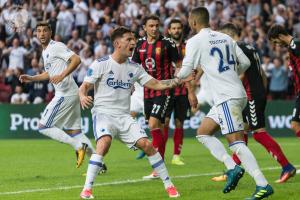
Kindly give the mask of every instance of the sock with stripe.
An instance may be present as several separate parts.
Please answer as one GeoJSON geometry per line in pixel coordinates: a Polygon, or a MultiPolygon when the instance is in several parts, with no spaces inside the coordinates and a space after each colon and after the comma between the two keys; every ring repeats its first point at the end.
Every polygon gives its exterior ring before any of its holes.
{"type": "Polygon", "coordinates": [[[262,132],[256,132],[253,134],[253,138],[258,142],[265,147],[265,148],[278,163],[283,167],[287,166],[289,163],[282,150],[278,143],[266,132],[264,131],[260,131],[262,132]]]}
{"type": "Polygon", "coordinates": [[[183,142],[183,128],[175,128],[174,133],[173,139],[174,141],[174,155],[180,155],[183,142]]]}
{"type": "Polygon", "coordinates": [[[76,140],[68,135],[67,133],[60,129],[54,126],[54,127],[47,128],[43,128],[39,129],[39,131],[40,133],[57,141],[71,145],[75,150],[77,150],[81,147],[81,143],[80,143],[76,140]]]}
{"type": "Polygon", "coordinates": [[[99,172],[102,168],[103,162],[103,156],[101,155],[96,154],[92,154],[91,158],[90,159],[87,171],[86,180],[85,182],[84,189],[91,189],[93,185],[95,179],[99,172]]]}
{"type": "Polygon", "coordinates": [[[174,185],[173,184],[171,181],[170,177],[169,177],[167,169],[165,165],[164,161],[159,153],[158,152],[151,156],[148,156],[149,163],[150,163],[153,169],[159,176],[163,182],[165,187],[166,188],[167,188],[174,185]]]}
{"type": "Polygon", "coordinates": [[[157,128],[150,131],[150,132],[152,136],[152,144],[154,148],[158,150],[158,151],[162,157],[163,159],[164,157],[164,151],[163,147],[164,141],[163,134],[160,128],[157,128]]]}
{"type": "Polygon", "coordinates": [[[247,146],[245,145],[244,141],[237,141],[229,145],[230,149],[235,153],[241,161],[242,164],[247,172],[253,177],[255,181],[257,186],[260,186],[265,187],[268,183],[260,169],[254,156],[247,146]]]}
{"type": "MultiPolygon", "coordinates": [[[[234,161],[237,165],[240,165],[241,163],[240,159],[238,157],[234,152],[232,156],[232,157],[234,161]]],[[[248,144],[248,135],[245,131],[243,135],[244,136],[244,140],[246,145],[248,144]]]]}
{"type": "Polygon", "coordinates": [[[197,141],[201,142],[206,148],[208,148],[212,155],[218,160],[224,163],[227,169],[234,169],[235,165],[236,165],[232,158],[231,157],[227,152],[224,146],[216,137],[207,135],[199,135],[195,137],[199,140],[197,141]]]}

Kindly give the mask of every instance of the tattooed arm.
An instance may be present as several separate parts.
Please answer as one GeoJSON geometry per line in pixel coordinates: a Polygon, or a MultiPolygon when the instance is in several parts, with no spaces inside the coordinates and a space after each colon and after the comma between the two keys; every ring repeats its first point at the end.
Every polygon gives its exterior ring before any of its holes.
{"type": "Polygon", "coordinates": [[[159,90],[163,90],[173,88],[177,86],[182,83],[181,82],[180,79],[177,78],[165,80],[158,80],[153,78],[147,82],[144,86],[150,89],[159,90]]]}

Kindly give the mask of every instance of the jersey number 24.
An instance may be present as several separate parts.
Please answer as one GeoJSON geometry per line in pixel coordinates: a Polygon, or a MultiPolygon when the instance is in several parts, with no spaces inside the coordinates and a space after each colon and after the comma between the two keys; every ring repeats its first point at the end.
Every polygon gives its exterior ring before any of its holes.
{"type": "Polygon", "coordinates": [[[220,48],[216,47],[213,47],[210,52],[210,55],[213,56],[217,55],[219,58],[219,62],[218,71],[221,73],[230,69],[230,65],[235,65],[236,62],[235,61],[233,56],[230,52],[229,47],[230,46],[226,45],[226,51],[225,53],[226,59],[225,61],[224,56],[220,48]]]}

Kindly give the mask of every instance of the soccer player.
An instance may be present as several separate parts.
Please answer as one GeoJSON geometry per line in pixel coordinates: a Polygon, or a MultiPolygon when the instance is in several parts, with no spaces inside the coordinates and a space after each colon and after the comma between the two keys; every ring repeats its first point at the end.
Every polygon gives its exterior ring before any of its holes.
{"type": "Polygon", "coordinates": [[[39,124],[39,132],[42,134],[60,142],[66,143],[70,145],[76,150],[77,158],[77,169],[82,163],[86,152],[92,154],[94,150],[90,141],[81,131],[81,120],[80,105],[78,93],[78,88],[71,74],[78,66],[81,62],[79,56],[66,47],[63,43],[51,40],[52,30],[50,25],[46,22],[39,22],[36,27],[36,31],[37,37],[41,44],[43,49],[42,55],[44,64],[45,72],[32,76],[24,74],[19,77],[20,81],[27,83],[37,81],[49,80],[54,85],[55,91],[55,96],[47,106],[42,115],[39,124]]]}
{"type": "MultiPolygon", "coordinates": [[[[265,118],[264,113],[266,105],[266,95],[267,79],[265,74],[262,68],[257,50],[252,46],[246,43],[239,41],[240,38],[240,29],[232,23],[227,23],[221,27],[220,31],[227,34],[231,37],[236,41],[238,41],[238,45],[249,59],[251,64],[249,68],[245,72],[240,75],[242,82],[246,90],[248,103],[246,107],[243,111],[243,115],[244,121],[249,126],[249,130],[253,132],[253,138],[262,145],[266,148],[266,149],[275,159],[282,167],[282,171],[280,177],[276,182],[281,183],[286,182],[287,180],[295,175],[296,171],[295,167],[289,163],[281,148],[277,142],[268,133],[265,128],[265,118]]],[[[239,159],[234,153],[233,158],[237,164],[241,164],[239,159]]],[[[247,134],[245,134],[245,141],[247,145],[247,134]]]]}
{"type": "MultiPolygon", "coordinates": [[[[173,77],[173,69],[179,60],[178,51],[175,44],[172,40],[161,35],[159,31],[160,19],[155,15],[150,15],[145,17],[143,27],[146,33],[146,36],[138,40],[137,44],[132,57],[132,61],[143,65],[143,67],[150,75],[159,80],[165,80],[173,77]]],[[[164,159],[164,150],[163,125],[165,121],[165,117],[166,111],[170,105],[170,103],[172,96],[172,91],[168,89],[161,91],[156,91],[148,88],[144,88],[144,112],[152,137],[152,145],[156,148],[164,159]]],[[[154,170],[149,176],[144,176],[143,179],[149,179],[158,178],[158,177],[154,170]]]]}
{"type": "MultiPolygon", "coordinates": [[[[174,89],[174,97],[171,102],[171,107],[167,110],[164,127],[164,145],[165,149],[168,138],[169,126],[171,114],[174,110],[175,127],[174,134],[173,133],[174,146],[172,162],[170,163],[177,165],[185,165],[180,156],[183,143],[183,138],[184,134],[183,127],[184,120],[189,118],[191,113],[191,108],[190,103],[191,101],[192,106],[196,108],[198,102],[191,84],[187,82],[183,85],[179,86],[174,89]]],[[[172,19],[168,25],[168,33],[171,38],[176,44],[176,45],[180,59],[181,60],[183,59],[185,52],[185,42],[183,39],[183,25],[180,20],[175,18],[176,19],[172,19]]]]}
{"type": "Polygon", "coordinates": [[[300,84],[300,40],[292,37],[284,28],[283,26],[275,24],[269,30],[268,34],[268,38],[273,44],[277,44],[283,46],[288,47],[290,62],[289,61],[290,65],[293,74],[295,91],[297,92],[297,97],[293,111],[293,117],[291,121],[291,128],[295,133],[298,138],[300,138],[300,84]]]}
{"type": "Polygon", "coordinates": [[[179,197],[179,194],[170,179],[167,169],[161,156],[154,148],[149,141],[145,132],[131,116],[129,111],[131,90],[132,85],[136,82],[150,89],[157,90],[162,90],[169,89],[179,84],[178,79],[172,79],[160,81],[155,79],[147,73],[139,64],[132,62],[127,58],[131,56],[136,44],[133,33],[128,29],[124,27],[118,27],[111,33],[111,40],[114,47],[114,51],[112,55],[95,60],[89,68],[84,81],[79,90],[81,106],[85,109],[94,103],[94,106],[92,110],[94,135],[96,142],[96,154],[92,154],[87,171],[87,175],[84,187],[79,197],[86,199],[93,199],[92,188],[95,178],[98,172],[103,167],[103,159],[110,147],[113,135],[118,135],[121,141],[127,145],[131,149],[139,148],[145,152],[152,167],[156,171],[163,182],[169,197],[179,197]],[[91,96],[87,96],[88,91],[94,87],[95,92],[94,99],[91,96]]]}
{"type": "Polygon", "coordinates": [[[237,165],[226,151],[223,144],[213,135],[220,125],[222,134],[225,136],[229,144],[229,148],[238,156],[246,170],[254,179],[256,183],[256,190],[249,199],[262,199],[268,197],[273,193],[273,189],[268,183],[260,169],[253,154],[245,144],[242,132],[244,130],[242,112],[247,103],[246,94],[244,87],[235,70],[238,62],[240,68],[246,70],[250,65],[250,61],[242,51],[228,35],[219,32],[213,31],[209,28],[209,15],[208,10],[204,7],[196,7],[190,12],[189,19],[189,24],[192,31],[197,33],[187,41],[186,52],[181,69],[177,75],[179,79],[185,78],[192,72],[193,68],[200,66],[207,79],[209,88],[213,98],[214,105],[201,123],[197,131],[197,138],[204,146],[208,148],[213,156],[220,161],[223,162],[228,170],[226,174],[228,178],[223,191],[224,193],[228,193],[236,187],[240,179],[244,173],[244,169],[237,165]]]}

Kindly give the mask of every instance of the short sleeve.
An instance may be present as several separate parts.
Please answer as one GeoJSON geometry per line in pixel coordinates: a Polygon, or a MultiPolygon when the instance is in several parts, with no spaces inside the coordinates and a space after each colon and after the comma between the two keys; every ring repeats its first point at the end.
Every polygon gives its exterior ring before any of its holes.
{"type": "Polygon", "coordinates": [[[171,61],[175,63],[176,63],[180,60],[179,51],[178,53],[178,48],[176,46],[175,42],[170,39],[165,41],[169,42],[168,43],[167,49],[168,51],[168,56],[171,61]]]}
{"type": "Polygon", "coordinates": [[[144,69],[143,67],[139,66],[138,67],[137,72],[135,78],[137,82],[141,85],[144,85],[145,84],[153,78],[153,77],[148,74],[144,69]]]}
{"type": "Polygon", "coordinates": [[[87,83],[95,84],[96,81],[104,74],[105,68],[105,63],[107,62],[100,62],[97,60],[93,62],[88,69],[86,75],[84,79],[84,82],[89,82],[87,83]]]}
{"type": "Polygon", "coordinates": [[[74,55],[75,53],[69,49],[68,49],[66,45],[60,42],[57,42],[53,47],[53,52],[56,58],[57,57],[62,59],[66,62],[69,62],[67,61],[71,58],[70,57],[74,55]]]}
{"type": "Polygon", "coordinates": [[[139,45],[140,47],[139,43],[140,45],[139,41],[135,49],[134,50],[131,60],[134,62],[141,64],[141,61],[139,51],[139,45]]]}

